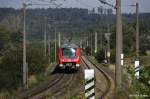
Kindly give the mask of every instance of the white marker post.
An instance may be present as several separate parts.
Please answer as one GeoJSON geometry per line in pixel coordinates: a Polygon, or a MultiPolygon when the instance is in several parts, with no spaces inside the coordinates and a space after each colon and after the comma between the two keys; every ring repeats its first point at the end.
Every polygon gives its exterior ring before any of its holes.
{"type": "Polygon", "coordinates": [[[138,80],[139,78],[139,69],[140,71],[139,61],[135,61],[135,76],[138,80]]]}
{"type": "Polygon", "coordinates": [[[85,77],[85,98],[88,99],[95,99],[95,90],[94,89],[95,85],[95,81],[94,70],[92,69],[85,69],[84,74],[85,74],[84,79],[85,77]]]}
{"type": "Polygon", "coordinates": [[[124,54],[122,52],[121,57],[121,66],[123,66],[124,62],[123,57],[124,59],[124,54]]]}

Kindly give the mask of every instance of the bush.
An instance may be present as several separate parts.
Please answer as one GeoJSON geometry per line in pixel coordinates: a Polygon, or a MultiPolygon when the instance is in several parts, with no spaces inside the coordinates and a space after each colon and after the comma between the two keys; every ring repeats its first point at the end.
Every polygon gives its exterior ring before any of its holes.
{"type": "MultiPolygon", "coordinates": [[[[22,85],[22,73],[23,75],[22,70],[22,46],[18,46],[20,45],[17,46],[7,50],[3,53],[3,58],[2,56],[0,67],[1,65],[0,71],[0,75],[1,73],[0,78],[1,78],[0,83],[0,89],[15,89],[22,85]]],[[[48,62],[47,57],[44,56],[44,52],[42,48],[40,47],[36,47],[32,45],[28,45],[27,48],[27,60],[29,68],[29,75],[34,74],[32,75],[36,74],[36,75],[40,73],[44,72],[45,69],[48,64],[48,62]]]]}
{"type": "Polygon", "coordinates": [[[27,61],[29,69],[29,75],[38,74],[42,72],[44,72],[45,69],[48,65],[48,57],[46,57],[44,52],[43,48],[42,48],[31,44],[27,46],[27,61]]]}
{"type": "Polygon", "coordinates": [[[20,46],[17,47],[13,49],[10,49],[6,51],[3,53],[4,55],[1,61],[2,61],[0,65],[1,65],[0,72],[1,76],[0,74],[1,81],[0,79],[0,89],[4,88],[8,89],[12,89],[16,88],[21,85],[22,77],[22,50],[20,46]]]}
{"type": "Polygon", "coordinates": [[[100,50],[95,54],[95,58],[96,58],[98,62],[103,62],[103,61],[105,58],[105,51],[104,50],[100,50]]]}
{"type": "Polygon", "coordinates": [[[132,85],[130,89],[132,93],[132,94],[147,95],[145,97],[141,98],[140,97],[135,99],[149,99],[150,93],[150,68],[148,67],[141,67],[140,70],[140,76],[139,80],[136,79],[134,75],[134,69],[130,67],[129,67],[127,68],[126,68],[128,73],[131,75],[132,79],[132,85]]]}
{"type": "Polygon", "coordinates": [[[86,47],[85,49],[85,53],[88,55],[90,55],[91,51],[90,47],[86,47]]]}
{"type": "Polygon", "coordinates": [[[149,96],[150,96],[150,68],[149,67],[145,67],[143,68],[142,68],[140,72],[141,76],[140,76],[141,90],[140,88],[141,93],[145,94],[149,96]]]}

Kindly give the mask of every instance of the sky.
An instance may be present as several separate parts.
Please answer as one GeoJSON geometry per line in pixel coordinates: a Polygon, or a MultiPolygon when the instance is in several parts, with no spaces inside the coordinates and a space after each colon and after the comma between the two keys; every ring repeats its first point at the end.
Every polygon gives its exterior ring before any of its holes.
{"type": "MultiPolygon", "coordinates": [[[[95,8],[99,6],[103,6],[105,8],[110,8],[109,6],[101,4],[98,0],[64,0],[66,1],[62,0],[57,0],[58,2],[56,3],[61,4],[62,4],[61,7],[67,7],[67,8],[71,7],[75,8],[73,7],[82,8],[86,8],[90,9],[95,8]]],[[[131,7],[127,5],[135,4],[137,1],[139,4],[139,8],[140,12],[144,13],[146,12],[150,12],[150,0],[120,0],[122,1],[121,8],[122,8],[121,12],[124,13],[134,13],[135,11],[135,7],[131,7]]],[[[24,0],[0,0],[0,7],[3,8],[1,7],[6,7],[21,8],[22,6],[22,4],[24,0]]],[[[40,2],[44,0],[42,0],[25,0],[29,3],[38,4],[36,3],[40,4],[38,3],[42,4],[40,3],[44,4],[47,4],[47,2],[40,2]]],[[[38,5],[33,5],[32,8],[36,8],[37,7],[41,8],[46,7],[50,7],[48,6],[40,5],[36,6],[38,5]]],[[[105,0],[108,2],[112,4],[113,5],[115,5],[115,1],[117,0],[105,0]]],[[[56,7],[53,5],[49,6],[52,7],[56,7]]],[[[45,0],[46,1],[51,1],[49,0],[45,0]]]]}

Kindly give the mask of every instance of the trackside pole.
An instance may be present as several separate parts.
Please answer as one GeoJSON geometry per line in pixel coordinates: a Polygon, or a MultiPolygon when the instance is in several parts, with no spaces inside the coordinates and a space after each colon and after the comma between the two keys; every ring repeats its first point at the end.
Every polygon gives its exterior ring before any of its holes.
{"type": "Polygon", "coordinates": [[[28,63],[26,63],[26,80],[27,78],[26,83],[26,87],[28,90],[28,84],[29,86],[28,82],[29,84],[28,80],[28,76],[29,78],[28,73],[28,63]]]}
{"type": "Polygon", "coordinates": [[[95,53],[97,53],[97,32],[95,32],[95,53]]]}
{"type": "Polygon", "coordinates": [[[139,61],[135,61],[135,75],[136,79],[139,79],[139,72],[140,68],[139,61]]]}
{"type": "Polygon", "coordinates": [[[94,91],[95,85],[95,81],[94,70],[92,69],[85,69],[84,72],[85,86],[85,99],[95,99],[95,89],[94,91]]]}
{"type": "Polygon", "coordinates": [[[89,43],[87,39],[87,48],[89,45],[89,43]]]}
{"type": "Polygon", "coordinates": [[[58,34],[58,45],[60,48],[61,43],[60,32],[58,34]]]}

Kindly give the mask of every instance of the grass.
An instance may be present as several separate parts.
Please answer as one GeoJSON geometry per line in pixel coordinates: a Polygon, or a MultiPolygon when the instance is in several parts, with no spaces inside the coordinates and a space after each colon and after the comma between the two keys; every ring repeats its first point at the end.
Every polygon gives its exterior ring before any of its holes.
{"type": "MultiPolygon", "coordinates": [[[[71,94],[72,93],[68,91],[65,96],[60,98],[61,99],[85,99],[84,94],[85,93],[80,93],[72,96],[71,94]]],[[[53,94],[49,93],[45,98],[46,99],[59,99],[57,98],[51,95],[53,94]]]]}
{"type": "Polygon", "coordinates": [[[6,90],[2,90],[0,93],[0,99],[15,99],[15,95],[16,91],[12,91],[10,92],[6,90]]]}
{"type": "Polygon", "coordinates": [[[50,64],[47,68],[45,72],[37,75],[31,75],[28,80],[29,82],[29,88],[32,88],[36,86],[42,82],[46,80],[47,80],[48,76],[51,74],[54,69],[54,66],[56,66],[55,63],[51,63],[53,64],[50,64]]]}

